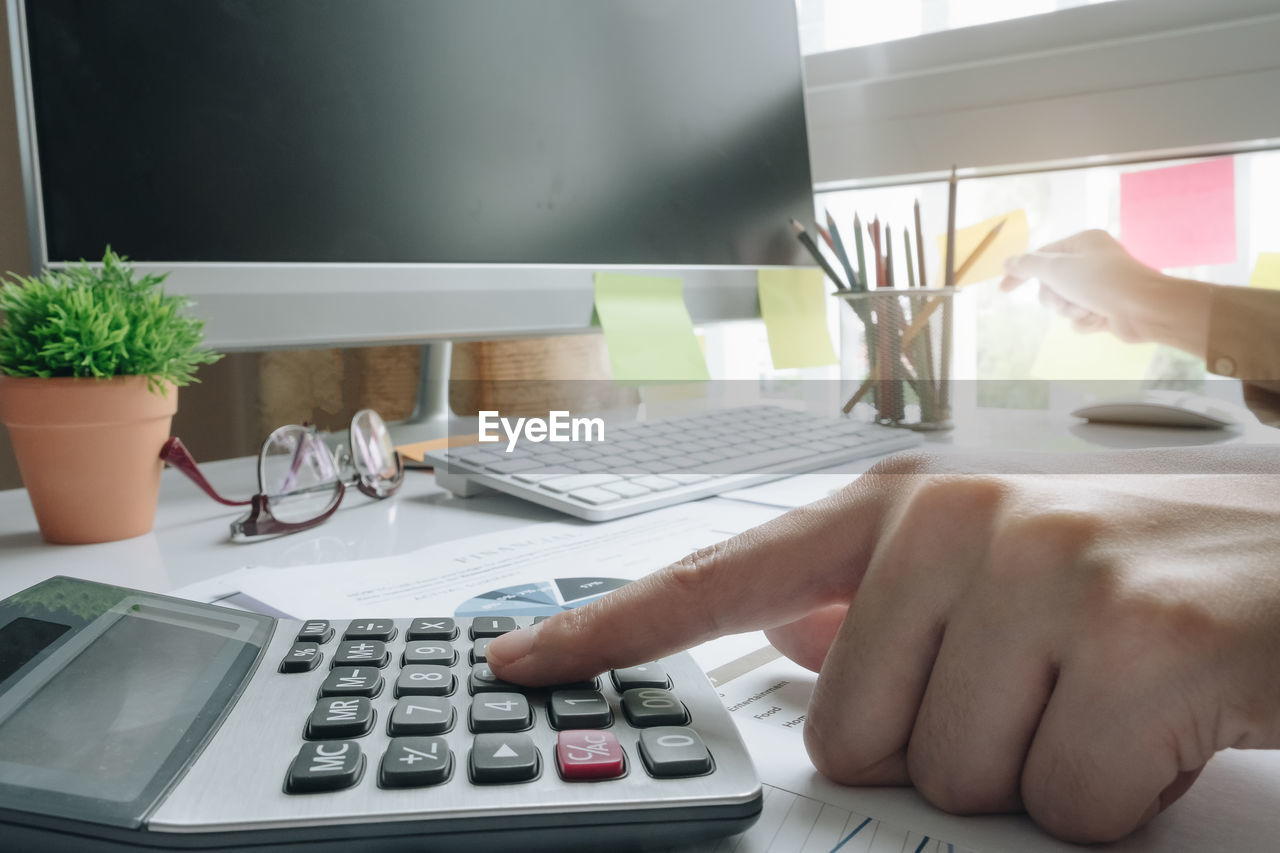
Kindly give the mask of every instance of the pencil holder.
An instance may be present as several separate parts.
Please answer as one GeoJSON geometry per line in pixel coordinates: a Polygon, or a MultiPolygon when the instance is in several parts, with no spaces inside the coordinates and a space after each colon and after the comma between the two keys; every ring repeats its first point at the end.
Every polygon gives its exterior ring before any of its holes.
{"type": "Polygon", "coordinates": [[[955,289],[885,289],[860,292],[842,292],[835,294],[850,306],[844,321],[855,323],[860,331],[861,344],[852,348],[855,358],[845,357],[844,374],[856,378],[843,413],[884,424],[919,430],[942,430],[952,428],[950,384],[955,289]]]}

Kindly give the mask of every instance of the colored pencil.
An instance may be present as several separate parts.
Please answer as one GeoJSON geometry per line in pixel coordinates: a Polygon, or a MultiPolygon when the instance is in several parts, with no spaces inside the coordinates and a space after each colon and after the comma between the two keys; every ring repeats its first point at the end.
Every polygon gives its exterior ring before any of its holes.
{"type": "Polygon", "coordinates": [[[854,218],[855,245],[859,276],[859,289],[864,292],[868,290],[869,286],[868,279],[868,270],[864,255],[863,226],[856,212],[854,218]]]}
{"type": "Polygon", "coordinates": [[[857,278],[838,227],[830,212],[826,210],[827,228],[832,241],[832,248],[847,274],[849,287],[853,291],[858,291],[857,278]]]}
{"type": "Polygon", "coordinates": [[[805,248],[836,286],[838,290],[848,289],[845,285],[840,276],[832,267],[801,223],[792,218],[791,223],[798,239],[805,248]]]}
{"type": "Polygon", "coordinates": [[[964,277],[976,264],[981,257],[990,247],[994,242],[1007,220],[1000,220],[983,238],[956,271],[955,277],[957,281],[961,281],[964,277]]]}
{"type": "Polygon", "coordinates": [[[923,288],[927,287],[924,251],[923,233],[921,223],[920,203],[917,198],[914,203],[914,217],[917,261],[919,270],[919,286],[923,288]]]}

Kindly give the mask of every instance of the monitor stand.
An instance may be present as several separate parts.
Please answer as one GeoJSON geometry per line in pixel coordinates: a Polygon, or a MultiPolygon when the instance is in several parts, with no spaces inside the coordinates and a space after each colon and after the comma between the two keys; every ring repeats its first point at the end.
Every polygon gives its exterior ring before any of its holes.
{"type": "Polygon", "coordinates": [[[408,418],[389,425],[393,440],[398,444],[403,444],[442,438],[450,435],[451,415],[449,405],[449,384],[451,361],[451,341],[437,341],[423,345],[416,403],[413,411],[408,418]]]}

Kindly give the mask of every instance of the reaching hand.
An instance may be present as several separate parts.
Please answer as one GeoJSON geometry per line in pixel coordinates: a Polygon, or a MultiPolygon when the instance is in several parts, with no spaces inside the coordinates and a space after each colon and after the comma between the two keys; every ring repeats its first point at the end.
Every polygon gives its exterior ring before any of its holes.
{"type": "Polygon", "coordinates": [[[1169,277],[1136,261],[1115,239],[1102,230],[1081,232],[1030,253],[1009,259],[1000,289],[1010,292],[1032,278],[1040,280],[1040,301],[1071,319],[1076,330],[1083,333],[1107,330],[1126,342],[1165,342],[1203,358],[1208,334],[1209,284],[1169,277]]]}
{"type": "Polygon", "coordinates": [[[1145,451],[1035,460],[1036,473],[1024,473],[1027,457],[992,457],[978,464],[984,475],[918,454],[887,460],[839,494],[708,548],[589,605],[492,641],[487,657],[499,677],[526,684],[564,683],[651,660],[723,634],[763,628],[780,651],[819,673],[805,728],[805,743],[819,772],[847,784],[914,784],[932,803],[957,814],[1025,810],[1052,834],[1075,841],[1108,841],[1129,834],[1183,794],[1212,755],[1225,747],[1280,747],[1280,683],[1274,663],[1280,635],[1280,459],[1272,448],[1228,448],[1204,451],[1145,451]]]}

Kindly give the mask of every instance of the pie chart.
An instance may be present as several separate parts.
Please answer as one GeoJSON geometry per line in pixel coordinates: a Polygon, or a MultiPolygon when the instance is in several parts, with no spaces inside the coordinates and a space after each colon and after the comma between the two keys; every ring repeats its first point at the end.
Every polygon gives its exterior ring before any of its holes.
{"type": "Polygon", "coordinates": [[[459,619],[498,615],[529,618],[550,615],[581,606],[607,593],[626,585],[630,581],[614,578],[586,577],[572,577],[527,583],[490,591],[474,597],[460,604],[455,614],[459,619]]]}

